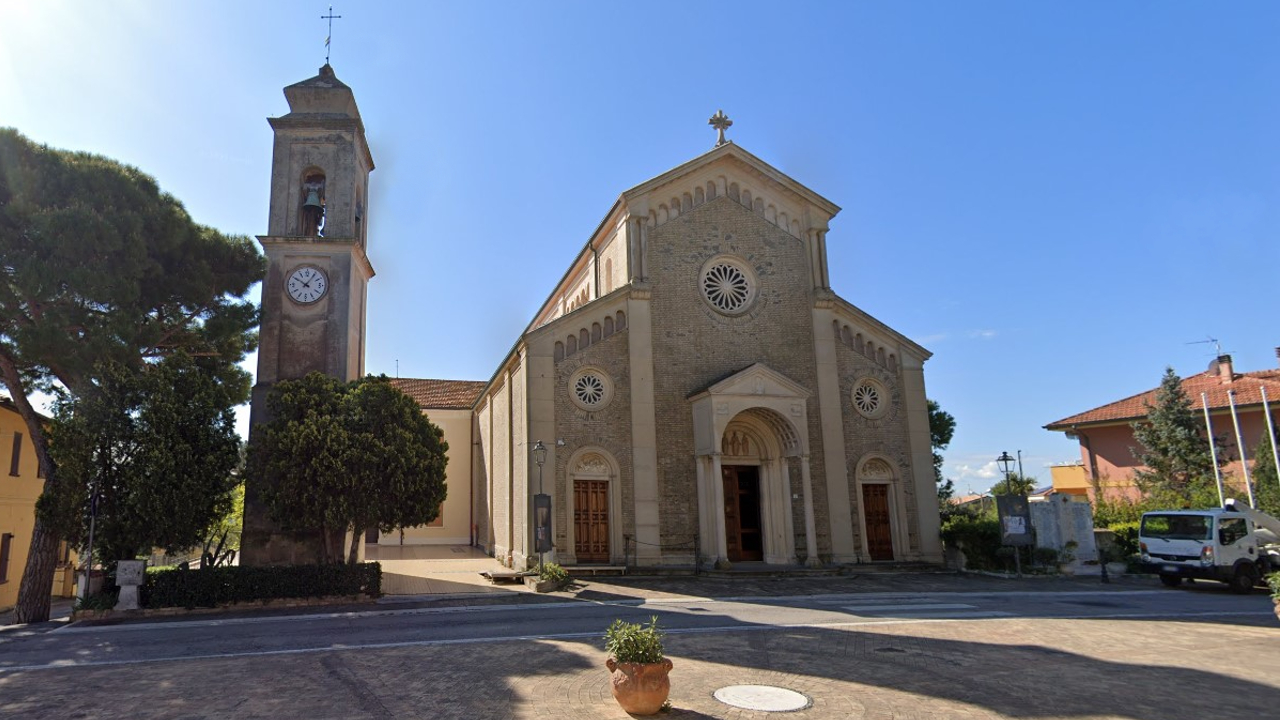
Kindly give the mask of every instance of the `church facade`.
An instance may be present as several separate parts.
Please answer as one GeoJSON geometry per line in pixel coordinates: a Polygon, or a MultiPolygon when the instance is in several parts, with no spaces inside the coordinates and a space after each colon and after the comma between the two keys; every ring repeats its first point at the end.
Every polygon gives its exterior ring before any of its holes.
{"type": "MultiPolygon", "coordinates": [[[[836,295],[830,286],[826,247],[829,224],[840,208],[732,142],[723,141],[707,153],[622,193],[487,383],[403,380],[400,386],[423,394],[424,413],[450,412],[449,501],[439,527],[407,530],[408,542],[454,542],[464,536],[506,564],[523,569],[538,559],[535,497],[542,494],[546,557],[566,565],[724,566],[744,562],[809,566],[882,561],[942,561],[923,369],[928,351],[836,295]]],[[[288,215],[306,233],[307,173],[340,188],[348,182],[310,159],[284,172],[291,184],[288,215]]],[[[292,267],[274,268],[264,291],[264,342],[274,319],[267,293],[279,293],[286,329],[306,304],[285,294],[292,267]]],[[[336,328],[359,330],[342,350],[363,344],[363,311],[350,308],[330,315],[336,328]]],[[[349,256],[363,260],[363,226],[354,232],[349,256]]],[[[307,241],[264,238],[263,242],[303,250],[307,241]]],[[[330,294],[318,302],[351,303],[358,293],[330,294]]],[[[367,165],[348,163],[361,193],[367,165]]]]}
{"type": "Polygon", "coordinates": [[[550,496],[553,557],[563,564],[720,565],[742,562],[815,565],[892,560],[942,560],[922,366],[930,353],[836,295],[830,288],[826,249],[828,225],[840,208],[730,141],[622,194],[474,404],[478,457],[472,463],[477,544],[518,568],[536,554],[529,499],[540,491],[550,496]],[[540,440],[548,451],[542,468],[530,451],[540,440]]]}

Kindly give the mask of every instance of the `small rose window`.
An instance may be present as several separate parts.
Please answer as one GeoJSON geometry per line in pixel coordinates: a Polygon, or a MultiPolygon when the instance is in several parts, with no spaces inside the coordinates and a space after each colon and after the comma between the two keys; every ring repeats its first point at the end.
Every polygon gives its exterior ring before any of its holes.
{"type": "Polygon", "coordinates": [[[852,402],[855,409],[863,416],[869,418],[876,418],[881,416],[887,411],[889,400],[887,391],[883,385],[874,379],[866,378],[855,384],[852,393],[852,402]]]}
{"type": "Polygon", "coordinates": [[[612,398],[613,388],[612,383],[608,376],[599,370],[589,368],[578,371],[570,378],[569,385],[570,398],[580,408],[590,411],[599,410],[608,404],[612,398]]]}

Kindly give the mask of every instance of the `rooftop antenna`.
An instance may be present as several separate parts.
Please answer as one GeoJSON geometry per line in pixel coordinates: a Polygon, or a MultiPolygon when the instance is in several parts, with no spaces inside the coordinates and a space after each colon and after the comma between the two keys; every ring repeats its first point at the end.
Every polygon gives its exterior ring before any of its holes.
{"type": "Polygon", "coordinates": [[[1215,348],[1215,357],[1222,356],[1222,349],[1218,339],[1207,336],[1205,340],[1187,342],[1183,344],[1213,344],[1215,348]]]}
{"type": "Polygon", "coordinates": [[[325,41],[326,55],[326,60],[325,64],[329,66],[330,58],[330,48],[332,32],[332,19],[341,19],[342,16],[333,15],[333,8],[331,4],[327,15],[321,17],[321,19],[328,19],[328,34],[325,41]]]}
{"type": "Polygon", "coordinates": [[[399,362],[397,358],[395,361],[395,368],[396,376],[397,380],[400,376],[399,375],[399,362]]]}

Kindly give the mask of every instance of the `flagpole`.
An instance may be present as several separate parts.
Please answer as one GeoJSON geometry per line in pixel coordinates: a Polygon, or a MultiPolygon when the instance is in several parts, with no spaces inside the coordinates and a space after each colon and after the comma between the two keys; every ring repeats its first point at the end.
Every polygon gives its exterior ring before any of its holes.
{"type": "Polygon", "coordinates": [[[1280,449],[1277,448],[1276,436],[1265,387],[1260,387],[1261,395],[1268,432],[1268,437],[1270,438],[1274,465],[1276,467],[1278,480],[1280,477],[1280,449]]]}
{"type": "Polygon", "coordinates": [[[1257,507],[1253,491],[1247,459],[1247,454],[1242,435],[1239,423],[1235,401],[1235,390],[1228,390],[1229,403],[1235,431],[1242,469],[1250,507],[1255,508],[1257,507]]]}
{"type": "Polygon", "coordinates": [[[1216,449],[1207,400],[1207,393],[1202,392],[1202,402],[1204,410],[1205,422],[1211,453],[1220,506],[1225,506],[1225,502],[1224,489],[1217,456],[1216,449]]]}

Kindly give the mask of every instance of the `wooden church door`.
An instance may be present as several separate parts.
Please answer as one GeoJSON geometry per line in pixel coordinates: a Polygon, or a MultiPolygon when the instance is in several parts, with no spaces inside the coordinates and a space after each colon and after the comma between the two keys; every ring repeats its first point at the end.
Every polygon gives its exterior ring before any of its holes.
{"type": "Polygon", "coordinates": [[[578,563],[607,563],[610,559],[609,537],[608,488],[608,480],[594,480],[574,479],[574,551],[578,563]]]}
{"type": "Polygon", "coordinates": [[[763,561],[763,539],[760,504],[759,469],[753,466],[726,466],[722,468],[725,505],[725,523],[727,556],[730,561],[763,561]]]}
{"type": "Polygon", "coordinates": [[[888,498],[888,484],[863,484],[862,489],[863,510],[867,535],[867,551],[872,561],[892,561],[894,557],[888,498]]]}

